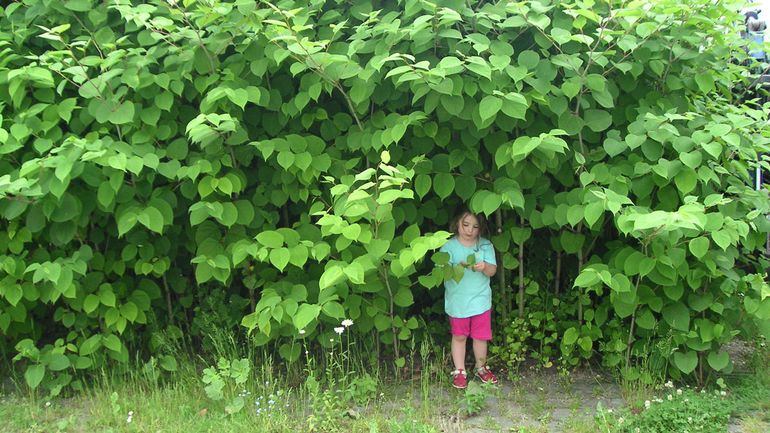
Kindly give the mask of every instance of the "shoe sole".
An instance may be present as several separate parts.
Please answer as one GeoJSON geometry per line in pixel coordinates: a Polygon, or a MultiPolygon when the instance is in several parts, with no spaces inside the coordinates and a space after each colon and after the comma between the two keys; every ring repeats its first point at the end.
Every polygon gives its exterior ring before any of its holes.
{"type": "Polygon", "coordinates": [[[488,381],[483,380],[480,376],[475,376],[483,383],[488,383],[497,384],[498,382],[498,380],[486,380],[488,381]]]}

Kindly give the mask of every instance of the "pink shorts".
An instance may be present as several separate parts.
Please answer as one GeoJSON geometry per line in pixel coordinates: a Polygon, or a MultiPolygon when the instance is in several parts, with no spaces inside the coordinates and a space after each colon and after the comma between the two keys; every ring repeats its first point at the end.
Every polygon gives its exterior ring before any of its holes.
{"type": "Polygon", "coordinates": [[[488,341],[492,339],[491,322],[491,310],[487,310],[486,312],[473,316],[465,318],[461,318],[449,317],[451,329],[451,334],[454,336],[469,336],[475,340],[484,340],[488,341]]]}

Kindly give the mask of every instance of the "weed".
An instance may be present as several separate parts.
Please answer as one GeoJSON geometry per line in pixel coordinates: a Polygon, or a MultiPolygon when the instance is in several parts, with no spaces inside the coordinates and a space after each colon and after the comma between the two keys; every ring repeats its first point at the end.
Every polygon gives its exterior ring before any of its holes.
{"type": "Polygon", "coordinates": [[[474,381],[470,381],[462,396],[460,403],[460,412],[466,416],[472,416],[480,413],[486,407],[486,401],[495,385],[490,383],[484,383],[480,384],[474,381]]]}

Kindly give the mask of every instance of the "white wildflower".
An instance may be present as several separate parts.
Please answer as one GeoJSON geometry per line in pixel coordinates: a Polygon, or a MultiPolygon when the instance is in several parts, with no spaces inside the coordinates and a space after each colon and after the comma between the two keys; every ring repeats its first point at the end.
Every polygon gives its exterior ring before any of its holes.
{"type": "Polygon", "coordinates": [[[651,401],[650,400],[646,400],[644,404],[645,406],[645,408],[650,408],[651,404],[651,401]]]}
{"type": "Polygon", "coordinates": [[[46,409],[47,408],[51,406],[51,402],[49,401],[48,400],[45,404],[46,409]]]}
{"type": "Polygon", "coordinates": [[[720,391],[720,395],[722,396],[726,396],[728,394],[724,391],[720,391]]]}
{"type": "Polygon", "coordinates": [[[344,332],[345,328],[341,326],[340,327],[336,327],[334,328],[334,332],[340,335],[344,332]]]}
{"type": "Polygon", "coordinates": [[[623,416],[622,418],[621,416],[618,420],[619,425],[620,424],[623,424],[624,420],[623,416]]]}
{"type": "Polygon", "coordinates": [[[682,395],[683,392],[682,389],[677,389],[677,392],[676,390],[677,395],[682,395]]]}
{"type": "Polygon", "coordinates": [[[613,413],[613,409],[612,408],[608,408],[610,409],[607,409],[607,413],[613,413]]]}
{"type": "Polygon", "coordinates": [[[342,321],[341,324],[343,326],[346,328],[353,325],[354,322],[350,319],[346,319],[342,321]]]}
{"type": "Polygon", "coordinates": [[[690,424],[693,420],[693,418],[692,417],[688,417],[688,421],[690,424]]]}
{"type": "Polygon", "coordinates": [[[672,382],[672,381],[669,380],[669,381],[665,383],[665,387],[669,388],[673,388],[674,386],[672,382]]]}
{"type": "Polygon", "coordinates": [[[667,401],[668,399],[669,401],[673,400],[673,397],[670,393],[667,397],[667,401]]]}
{"type": "Polygon", "coordinates": [[[300,335],[303,335],[307,332],[303,329],[300,329],[299,332],[300,335]]]}

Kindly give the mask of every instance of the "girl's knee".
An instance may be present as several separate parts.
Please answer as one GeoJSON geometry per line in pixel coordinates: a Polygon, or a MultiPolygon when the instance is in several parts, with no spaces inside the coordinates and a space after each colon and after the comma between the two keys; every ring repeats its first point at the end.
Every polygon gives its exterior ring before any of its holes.
{"type": "Polygon", "coordinates": [[[453,335],[452,338],[452,340],[457,342],[462,343],[466,341],[468,337],[464,335],[453,335]]]}

